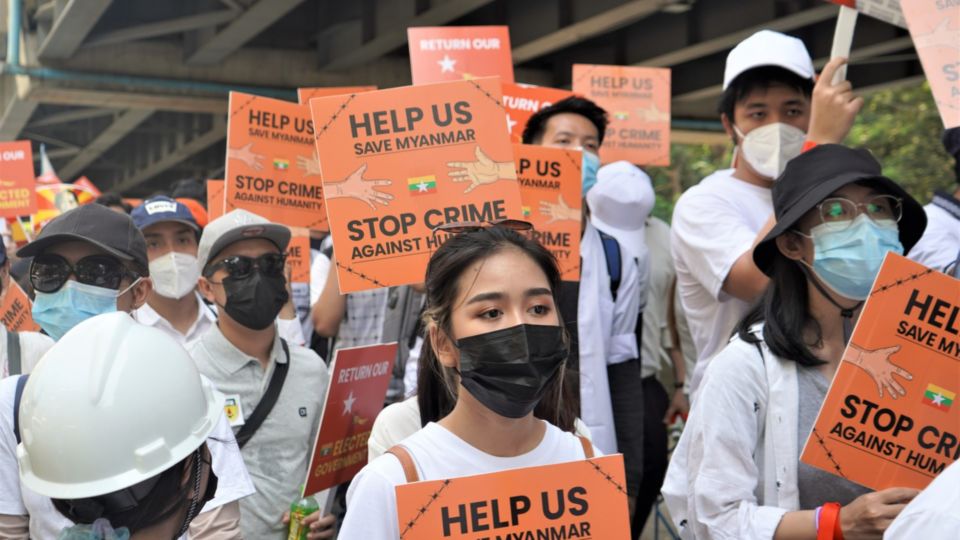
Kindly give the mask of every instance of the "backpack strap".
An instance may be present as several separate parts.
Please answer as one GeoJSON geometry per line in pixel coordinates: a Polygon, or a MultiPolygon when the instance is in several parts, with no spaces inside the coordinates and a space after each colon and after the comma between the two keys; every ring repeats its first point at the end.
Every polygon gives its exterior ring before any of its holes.
{"type": "Polygon", "coordinates": [[[29,376],[30,375],[21,375],[17,381],[15,391],[13,417],[13,428],[17,444],[21,444],[21,439],[19,421],[19,412],[22,395],[29,376]]]}
{"type": "Polygon", "coordinates": [[[614,237],[603,232],[598,229],[601,240],[606,261],[608,274],[610,278],[610,287],[612,296],[615,302],[621,279],[622,260],[620,244],[614,237]]]}
{"type": "Polygon", "coordinates": [[[589,439],[581,435],[577,436],[580,441],[583,448],[585,459],[590,459],[594,457],[594,450],[592,444],[589,439]]]}
{"type": "Polygon", "coordinates": [[[22,370],[21,359],[21,346],[18,332],[8,330],[7,333],[6,349],[8,361],[8,374],[11,376],[20,374],[22,370]]]}
{"type": "Polygon", "coordinates": [[[395,456],[401,463],[407,483],[411,483],[419,481],[419,477],[411,455],[407,449],[401,445],[397,444],[390,448],[385,452],[395,456]]]}

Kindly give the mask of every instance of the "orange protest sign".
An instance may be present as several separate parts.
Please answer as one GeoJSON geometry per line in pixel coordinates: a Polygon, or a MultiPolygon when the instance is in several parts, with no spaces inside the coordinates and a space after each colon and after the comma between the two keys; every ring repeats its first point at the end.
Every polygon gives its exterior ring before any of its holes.
{"type": "Polygon", "coordinates": [[[291,227],[291,233],[292,233],[287,252],[287,262],[291,268],[291,283],[309,284],[310,278],[310,230],[298,227],[291,227]]]}
{"type": "Polygon", "coordinates": [[[216,219],[224,214],[225,198],[225,181],[217,179],[210,179],[206,181],[207,185],[207,209],[209,222],[216,219]]]}
{"type": "Polygon", "coordinates": [[[298,88],[297,92],[298,96],[298,102],[302,105],[308,105],[310,99],[317,97],[323,97],[350,94],[373,91],[377,90],[377,86],[373,85],[369,86],[326,87],[316,87],[298,88]]]}
{"type": "Polygon", "coordinates": [[[396,487],[400,537],[406,540],[471,540],[504,539],[531,540],[540,538],[626,540],[631,538],[622,454],[551,465],[515,469],[481,475],[404,484],[396,487]]]}
{"type": "Polygon", "coordinates": [[[34,189],[35,180],[32,151],[30,140],[0,143],[0,216],[7,217],[27,216],[34,214],[37,210],[37,197],[34,189]]]}
{"type": "Polygon", "coordinates": [[[529,145],[514,145],[514,155],[521,195],[523,219],[534,224],[533,236],[552,252],[556,257],[563,281],[578,281],[580,273],[581,199],[581,152],[568,150],[529,145]]]}
{"type": "MultiPolygon", "coordinates": [[[[901,2],[905,3],[910,0],[827,0],[829,2],[854,9],[864,14],[903,28],[907,28],[907,24],[905,20],[900,6],[901,2]]],[[[943,2],[943,0],[929,0],[928,3],[932,4],[936,1],[943,2]]]]}
{"type": "Polygon", "coordinates": [[[351,480],[367,462],[367,442],[371,434],[373,423],[383,406],[397,352],[397,343],[338,349],[330,368],[331,376],[305,485],[304,495],[310,495],[351,480]]]}
{"type": "Polygon", "coordinates": [[[520,196],[497,78],[491,78],[414,87],[406,87],[338,97],[314,98],[310,105],[317,130],[316,141],[322,161],[325,200],[335,251],[341,293],[422,282],[429,257],[443,239],[432,232],[434,227],[448,222],[487,221],[520,217],[520,196]]]}
{"type": "Polygon", "coordinates": [[[671,69],[574,64],[572,91],[597,103],[609,113],[609,123],[600,152],[602,162],[607,163],[620,160],[625,160],[638,165],[654,165],[665,166],[670,164],[670,121],[671,69]]]}
{"type": "Polygon", "coordinates": [[[901,7],[905,16],[914,45],[929,83],[941,117],[946,128],[960,127],[960,4],[954,1],[934,0],[902,0],[901,7]]]}
{"type": "Polygon", "coordinates": [[[407,30],[412,79],[414,86],[439,82],[499,76],[502,82],[514,82],[514,77],[508,26],[453,26],[447,27],[414,27],[407,30]]]}
{"type": "Polygon", "coordinates": [[[321,230],[326,230],[326,216],[324,211],[319,163],[313,144],[314,129],[307,107],[284,101],[235,92],[231,92],[229,100],[230,117],[228,122],[225,197],[225,213],[237,208],[243,208],[260,215],[275,223],[321,230]]]}
{"type": "Polygon", "coordinates": [[[876,490],[892,487],[924,488],[937,474],[960,457],[960,406],[955,402],[960,389],[960,281],[895,254],[889,254],[879,273],[801,456],[803,462],[876,490]]]}
{"type": "Polygon", "coordinates": [[[558,101],[573,96],[573,92],[554,88],[512,83],[503,83],[502,86],[504,107],[507,113],[507,122],[513,143],[522,143],[522,134],[529,118],[536,112],[558,101]]]}
{"type": "Polygon", "coordinates": [[[14,280],[10,279],[3,296],[2,304],[0,304],[0,316],[5,327],[10,331],[39,331],[40,327],[35,322],[32,317],[32,303],[26,294],[22,289],[14,280]]]}

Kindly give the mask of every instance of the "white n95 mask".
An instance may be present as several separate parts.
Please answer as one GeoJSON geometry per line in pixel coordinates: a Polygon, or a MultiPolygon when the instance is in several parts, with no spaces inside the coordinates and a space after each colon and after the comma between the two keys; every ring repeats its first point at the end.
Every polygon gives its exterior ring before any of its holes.
{"type": "Polygon", "coordinates": [[[153,283],[153,289],[161,296],[173,299],[180,299],[191,293],[195,288],[201,273],[197,257],[187,254],[172,251],[149,262],[150,277],[153,283]]]}
{"type": "Polygon", "coordinates": [[[744,135],[737,126],[732,126],[740,138],[739,153],[759,175],[775,180],[783,171],[788,161],[800,155],[806,136],[805,132],[791,125],[779,122],[760,127],[744,135]]]}

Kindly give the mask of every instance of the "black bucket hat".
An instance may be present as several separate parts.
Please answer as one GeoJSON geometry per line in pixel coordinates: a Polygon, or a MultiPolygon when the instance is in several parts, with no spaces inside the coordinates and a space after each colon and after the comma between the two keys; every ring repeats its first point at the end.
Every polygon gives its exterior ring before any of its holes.
{"type": "Polygon", "coordinates": [[[773,185],[772,195],[776,224],[766,237],[754,248],[753,259],[760,270],[769,276],[773,261],[779,252],[775,242],[776,237],[791,229],[800,218],[835,191],[849,184],[861,181],[868,181],[883,192],[902,199],[903,214],[899,224],[899,238],[906,254],[920,238],[926,226],[926,216],[921,205],[896,182],[882,175],[881,165],[867,149],[854,149],[835,144],[822,144],[789,161],[784,171],[773,185]]]}

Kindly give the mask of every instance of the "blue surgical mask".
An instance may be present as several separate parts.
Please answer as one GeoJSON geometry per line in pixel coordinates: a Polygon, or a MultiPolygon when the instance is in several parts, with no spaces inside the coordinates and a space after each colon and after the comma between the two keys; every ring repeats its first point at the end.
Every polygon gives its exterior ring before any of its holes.
{"type": "Polygon", "coordinates": [[[585,197],[589,190],[592,189],[597,182],[597,176],[600,165],[600,160],[598,156],[592,152],[584,150],[582,153],[582,195],[585,197]]]}
{"type": "Polygon", "coordinates": [[[94,316],[117,311],[116,299],[132,288],[139,279],[122,291],[118,291],[69,280],[58,290],[52,293],[37,292],[32,309],[32,315],[35,322],[54,340],[59,340],[62,336],[79,323],[94,316]]]}
{"type": "Polygon", "coordinates": [[[875,221],[862,213],[851,222],[824,223],[811,229],[810,233],[814,246],[814,258],[812,269],[818,278],[832,290],[843,297],[855,300],[863,300],[867,298],[884,259],[888,251],[903,255],[903,247],[899,240],[898,224],[892,220],[875,221]]]}

